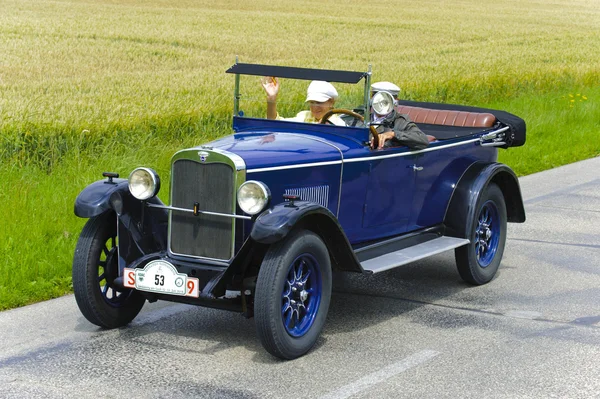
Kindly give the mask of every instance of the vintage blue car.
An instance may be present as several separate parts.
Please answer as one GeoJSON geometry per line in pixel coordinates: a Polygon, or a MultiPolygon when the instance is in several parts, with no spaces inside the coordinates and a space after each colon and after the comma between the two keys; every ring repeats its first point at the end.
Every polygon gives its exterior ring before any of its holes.
{"type": "Polygon", "coordinates": [[[92,323],[107,329],[123,326],[135,318],[145,301],[165,300],[232,310],[255,318],[257,333],[267,352],[284,359],[297,358],[311,349],[323,329],[332,293],[332,270],[368,274],[381,272],[454,248],[459,275],[469,284],[487,284],[497,272],[504,250],[508,222],[525,222],[525,213],[517,178],[509,167],[497,162],[497,150],[525,143],[525,124],[522,119],[505,112],[453,105],[396,101],[387,93],[370,94],[371,72],[351,72],[235,63],[227,72],[235,75],[233,134],[197,147],[181,150],[172,157],[169,206],[159,200],[160,179],[156,172],[146,167],[136,168],[126,180],[113,173],[83,189],[75,201],[75,215],[89,219],[78,240],[73,263],[73,284],[76,301],[83,315],[92,323]],[[336,108],[326,115],[343,114],[349,126],[295,122],[247,117],[240,108],[240,75],[351,83],[364,82],[363,104],[352,110],[336,108]],[[395,109],[410,116],[424,132],[437,138],[424,149],[418,150],[400,146],[373,150],[368,143],[378,137],[370,118],[373,106],[379,115],[395,109]]]}

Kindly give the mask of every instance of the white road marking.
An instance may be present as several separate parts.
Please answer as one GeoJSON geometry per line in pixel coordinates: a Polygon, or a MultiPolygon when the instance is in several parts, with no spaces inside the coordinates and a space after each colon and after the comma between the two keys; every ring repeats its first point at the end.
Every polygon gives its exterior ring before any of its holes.
{"type": "Polygon", "coordinates": [[[408,357],[400,361],[387,366],[380,370],[370,374],[350,384],[344,386],[335,391],[329,393],[321,397],[321,399],[344,399],[356,394],[386,380],[405,371],[429,360],[440,354],[441,353],[431,350],[424,350],[408,357]]]}

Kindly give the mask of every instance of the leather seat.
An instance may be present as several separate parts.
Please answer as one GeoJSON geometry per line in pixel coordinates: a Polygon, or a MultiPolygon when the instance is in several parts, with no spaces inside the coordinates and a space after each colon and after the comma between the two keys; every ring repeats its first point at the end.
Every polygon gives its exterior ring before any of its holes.
{"type": "Polygon", "coordinates": [[[490,113],[483,113],[447,110],[439,110],[417,107],[400,105],[397,109],[400,113],[408,115],[413,122],[420,123],[452,126],[467,127],[490,127],[494,126],[496,119],[494,115],[490,113]]]}

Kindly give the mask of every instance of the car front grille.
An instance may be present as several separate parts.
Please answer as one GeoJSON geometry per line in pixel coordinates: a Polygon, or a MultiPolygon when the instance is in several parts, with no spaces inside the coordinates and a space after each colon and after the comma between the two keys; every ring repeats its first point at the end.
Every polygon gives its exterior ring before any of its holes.
{"type": "MultiPolygon", "coordinates": [[[[180,159],[173,162],[172,171],[171,206],[193,210],[196,201],[199,205],[199,210],[228,214],[235,214],[234,181],[234,171],[232,167],[224,163],[203,163],[187,159],[180,159]]],[[[191,213],[180,211],[172,211],[170,221],[170,248],[172,253],[179,255],[225,260],[231,259],[233,255],[233,233],[235,226],[235,219],[227,217],[202,214],[195,216],[191,213]]]]}

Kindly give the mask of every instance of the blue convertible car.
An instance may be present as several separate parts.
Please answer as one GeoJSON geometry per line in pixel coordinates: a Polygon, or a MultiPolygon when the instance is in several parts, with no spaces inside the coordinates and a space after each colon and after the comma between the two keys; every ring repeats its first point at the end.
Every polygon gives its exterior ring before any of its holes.
{"type": "Polygon", "coordinates": [[[325,324],[332,290],[332,270],[368,274],[382,272],[453,248],[459,275],[470,284],[484,284],[493,279],[502,259],[508,222],[525,222],[525,214],[518,181],[511,168],[497,162],[497,149],[525,144],[525,122],[506,112],[453,105],[394,101],[388,93],[378,93],[371,99],[370,84],[371,73],[284,67],[237,63],[226,72],[235,74],[233,134],[209,143],[177,152],[172,158],[169,205],[157,198],[161,179],[151,168],[136,168],[127,179],[120,179],[117,173],[104,173],[105,178],[86,187],[75,201],[75,215],[89,219],[79,238],[73,262],[73,284],[78,307],[89,321],[106,329],[125,325],[135,318],[145,301],[165,300],[233,310],[255,318],[257,333],[267,352],[284,359],[297,358],[311,349],[325,324]],[[364,83],[363,104],[351,109],[332,109],[327,116],[342,113],[349,126],[305,123],[247,117],[240,108],[240,75],[249,75],[348,83],[364,83]],[[411,117],[424,132],[437,138],[424,149],[414,150],[404,146],[371,150],[369,142],[378,138],[369,116],[374,106],[379,115],[396,110],[411,117]]]}

